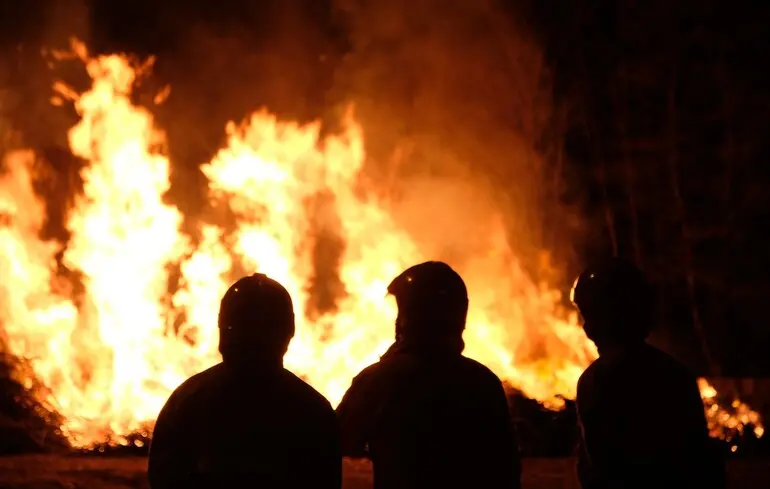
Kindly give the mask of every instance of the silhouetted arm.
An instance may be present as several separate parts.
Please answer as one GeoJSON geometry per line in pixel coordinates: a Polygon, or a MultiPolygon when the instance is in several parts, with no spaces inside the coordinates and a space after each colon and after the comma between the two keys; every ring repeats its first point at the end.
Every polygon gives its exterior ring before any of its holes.
{"type": "Polygon", "coordinates": [[[521,488],[521,463],[517,437],[511,417],[506,393],[498,377],[489,371],[479,383],[479,387],[484,388],[478,393],[476,405],[483,409],[473,415],[479,424],[471,429],[476,430],[483,437],[477,441],[484,446],[474,450],[488,468],[483,474],[479,474],[479,487],[492,488],[521,488]]]}
{"type": "Polygon", "coordinates": [[[501,458],[500,463],[501,474],[500,487],[505,487],[521,489],[521,462],[517,437],[509,409],[507,396],[501,383],[497,378],[493,388],[494,402],[494,410],[491,414],[494,424],[499,426],[498,450],[501,458]]]}
{"type": "Polygon", "coordinates": [[[606,482],[602,480],[602,474],[599,467],[593,465],[584,438],[583,423],[580,419],[580,431],[578,444],[577,463],[577,474],[581,489],[604,489],[607,487],[606,482]]]}
{"type": "Polygon", "coordinates": [[[368,421],[371,415],[365,394],[364,383],[360,377],[356,377],[337,408],[336,412],[339,424],[340,442],[342,455],[348,457],[363,458],[368,456],[366,449],[368,441],[368,421]]]}
{"type": "Polygon", "coordinates": [[[580,440],[577,471],[582,489],[604,489],[612,487],[613,476],[611,472],[618,467],[618,461],[623,459],[622,454],[618,453],[626,440],[617,440],[617,432],[612,428],[618,425],[614,418],[622,410],[622,406],[614,406],[611,397],[595,395],[596,386],[592,385],[592,379],[585,380],[582,376],[578,384],[578,391],[576,401],[580,431],[580,440]]]}
{"type": "Polygon", "coordinates": [[[577,475],[581,488],[586,489],[596,487],[596,483],[593,482],[593,477],[588,456],[583,439],[582,429],[578,435],[577,456],[577,460],[576,469],[577,475]]]}
{"type": "Polygon", "coordinates": [[[180,418],[178,396],[176,392],[169,399],[158,416],[153,433],[149,452],[148,471],[149,484],[152,489],[177,489],[181,487],[189,487],[193,468],[189,455],[190,446],[187,439],[189,434],[185,432],[184,422],[180,418]]]}
{"type": "Polygon", "coordinates": [[[318,431],[311,441],[309,449],[301,470],[306,473],[303,478],[306,482],[305,487],[311,487],[315,489],[340,489],[342,485],[342,455],[340,451],[340,437],[337,419],[331,406],[327,404],[326,408],[322,414],[318,424],[318,431]]]}

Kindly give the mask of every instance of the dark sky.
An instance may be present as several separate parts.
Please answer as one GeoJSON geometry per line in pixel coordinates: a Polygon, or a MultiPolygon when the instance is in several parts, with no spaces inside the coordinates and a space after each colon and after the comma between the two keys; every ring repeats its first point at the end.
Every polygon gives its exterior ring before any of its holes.
{"type": "Polygon", "coordinates": [[[770,328],[766,313],[770,290],[770,259],[768,234],[764,228],[768,218],[770,181],[762,163],[770,156],[764,135],[770,130],[766,114],[770,104],[770,70],[768,66],[767,6],[745,2],[687,1],[614,2],[580,1],[569,7],[557,0],[546,0],[537,4],[544,32],[550,31],[548,44],[558,81],[558,89],[584,107],[584,121],[573,125],[567,135],[573,167],[582,177],[575,178],[577,199],[590,197],[585,211],[598,226],[586,235],[599,247],[589,244],[586,249],[612,249],[613,241],[620,254],[637,260],[659,287],[663,327],[659,339],[700,371],[720,371],[726,375],[770,375],[770,328]]]}

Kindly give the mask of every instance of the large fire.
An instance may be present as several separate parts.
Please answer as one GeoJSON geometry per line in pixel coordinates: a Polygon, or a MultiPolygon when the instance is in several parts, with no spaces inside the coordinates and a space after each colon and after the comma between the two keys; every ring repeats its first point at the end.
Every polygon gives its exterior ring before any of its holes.
{"type": "MultiPolygon", "coordinates": [[[[304,126],[280,122],[266,112],[255,112],[245,124],[227,126],[227,144],[202,170],[208,180],[209,203],[233,215],[234,223],[200,222],[195,238],[181,232],[181,211],[163,200],[169,186],[170,162],[163,152],[164,136],[155,126],[150,112],[131,103],[130,96],[139,68],[122,55],[89,58],[83,45],[74,44],[94,83],[83,95],[57,83],[58,96],[73,100],[81,120],[68,133],[71,152],[89,162],[83,171],[84,189],[67,215],[66,226],[72,236],[66,244],[41,240],[40,232],[46,218],[46,203],[33,189],[35,155],[31,150],[5,154],[0,186],[2,294],[0,298],[0,318],[7,348],[29,367],[16,373],[44,404],[64,417],[63,432],[75,447],[107,441],[125,443],[125,436],[152,422],[172,390],[185,379],[218,361],[216,319],[219,299],[234,278],[234,269],[264,272],[283,283],[292,294],[298,314],[297,334],[286,357],[287,368],[304,377],[336,405],[355,373],[378,358],[393,338],[394,305],[385,295],[386,282],[405,267],[433,256],[434,250],[426,250],[390,216],[389,204],[358,179],[364,159],[363,131],[350,115],[341,134],[320,140],[318,123],[304,126]],[[329,226],[345,242],[337,272],[344,291],[334,310],[318,315],[307,314],[315,265],[311,251],[319,235],[319,213],[322,227],[329,226]],[[67,270],[78,273],[84,290],[74,293],[71,280],[62,277],[57,259],[67,270]],[[180,273],[179,286],[169,287],[172,269],[180,273]],[[310,204],[321,201],[321,212],[310,204]]],[[[529,396],[556,410],[575,394],[576,379],[597,354],[577,324],[575,316],[560,309],[560,293],[530,281],[507,243],[500,213],[491,213],[484,224],[489,233],[456,264],[467,282],[472,302],[466,335],[467,354],[489,365],[499,376],[529,396]]],[[[759,420],[744,404],[737,417],[710,401],[707,408],[715,432],[742,430],[743,424],[759,420]]],[[[713,390],[706,382],[701,385],[705,400],[713,399],[713,390]]]]}

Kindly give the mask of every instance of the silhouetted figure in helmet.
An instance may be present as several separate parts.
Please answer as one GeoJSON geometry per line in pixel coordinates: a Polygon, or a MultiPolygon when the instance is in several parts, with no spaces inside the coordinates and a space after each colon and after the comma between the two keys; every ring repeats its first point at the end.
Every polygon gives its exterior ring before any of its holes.
{"type": "Polygon", "coordinates": [[[295,332],[293,306],[288,292],[277,282],[260,273],[237,280],[222,298],[219,314],[220,350],[223,362],[190,378],[174,391],[160,413],[154,430],[149,459],[149,481],[153,489],[182,489],[192,487],[219,489],[240,488],[298,488],[339,489],[341,485],[341,457],[336,416],[328,401],[311,387],[283,367],[283,357],[295,332]]]}
{"type": "Polygon", "coordinates": [[[634,265],[619,259],[611,259],[585,270],[577,279],[572,291],[572,300],[581,314],[586,334],[597,345],[599,357],[580,377],[577,392],[577,409],[581,432],[581,446],[578,473],[583,489],[690,488],[725,488],[724,465],[709,437],[704,409],[695,377],[682,365],[670,356],[645,342],[653,323],[653,301],[651,289],[642,273],[634,265]]]}
{"type": "Polygon", "coordinates": [[[353,381],[337,410],[341,432],[343,455],[351,457],[369,457],[373,464],[375,489],[416,489],[455,487],[480,488],[520,488],[520,464],[517,445],[502,384],[496,375],[479,363],[463,356],[464,344],[462,338],[468,307],[467,289],[460,276],[445,263],[428,262],[409,268],[394,280],[387,289],[397,301],[396,341],[379,362],[363,370],[353,381]]]}

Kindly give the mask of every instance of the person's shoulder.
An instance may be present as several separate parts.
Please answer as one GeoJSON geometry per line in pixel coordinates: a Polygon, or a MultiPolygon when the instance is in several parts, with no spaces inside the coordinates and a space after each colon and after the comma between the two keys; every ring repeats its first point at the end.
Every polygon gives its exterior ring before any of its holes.
{"type": "Polygon", "coordinates": [[[389,377],[399,372],[415,368],[416,363],[410,355],[401,353],[383,356],[380,360],[362,369],[353,379],[353,383],[360,384],[375,381],[384,377],[389,377]]]}
{"type": "Polygon", "coordinates": [[[592,391],[596,386],[602,382],[602,373],[611,367],[611,361],[604,357],[599,357],[592,362],[583,372],[578,378],[577,387],[577,394],[578,398],[582,397],[581,395],[588,391],[592,391]]]}
{"type": "Polygon", "coordinates": [[[696,382],[695,375],[684,364],[668,353],[658,348],[651,345],[646,345],[646,354],[650,361],[656,364],[658,370],[669,376],[670,379],[675,379],[688,382],[696,382]]]}
{"type": "Polygon", "coordinates": [[[500,382],[499,378],[490,368],[478,361],[462,355],[459,359],[459,364],[461,368],[472,375],[475,375],[486,380],[491,381],[500,382]]]}
{"type": "Polygon", "coordinates": [[[499,376],[493,372],[490,368],[478,361],[464,356],[460,356],[458,364],[462,375],[472,383],[490,390],[504,392],[503,384],[499,376]]]}
{"type": "Polygon", "coordinates": [[[320,411],[324,411],[333,412],[330,402],[317,390],[298,376],[285,368],[283,371],[283,379],[290,388],[296,398],[306,405],[320,411]]]}
{"type": "Polygon", "coordinates": [[[579,391],[581,387],[586,385],[591,382],[596,375],[597,371],[601,370],[601,365],[599,362],[599,358],[597,358],[586,367],[579,377],[577,382],[578,390],[579,391]]]}
{"type": "Polygon", "coordinates": [[[195,374],[187,379],[174,389],[164,405],[164,411],[169,412],[177,412],[181,409],[186,409],[185,406],[189,407],[191,400],[196,398],[210,386],[221,374],[221,363],[195,374]]]}
{"type": "Polygon", "coordinates": [[[371,377],[375,377],[396,367],[403,360],[399,357],[390,357],[392,358],[382,359],[362,369],[353,379],[366,379],[371,377]]]}
{"type": "Polygon", "coordinates": [[[178,397],[176,398],[186,397],[206,388],[209,384],[221,375],[222,368],[222,364],[219,363],[190,377],[177,387],[172,394],[172,397],[178,397]]]}
{"type": "MultiPolygon", "coordinates": [[[[405,353],[397,353],[383,358],[360,371],[353,379],[353,385],[366,385],[386,379],[408,379],[411,374],[427,369],[425,361],[420,361],[419,357],[405,353]]],[[[480,362],[464,356],[460,356],[452,359],[442,359],[440,364],[447,375],[458,374],[465,378],[469,378],[477,383],[498,385],[502,385],[501,381],[497,375],[480,362]]]]}

